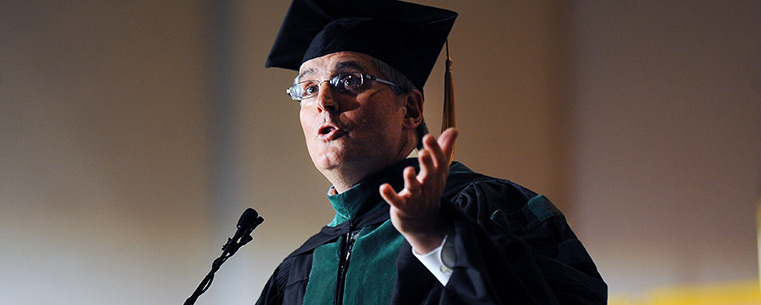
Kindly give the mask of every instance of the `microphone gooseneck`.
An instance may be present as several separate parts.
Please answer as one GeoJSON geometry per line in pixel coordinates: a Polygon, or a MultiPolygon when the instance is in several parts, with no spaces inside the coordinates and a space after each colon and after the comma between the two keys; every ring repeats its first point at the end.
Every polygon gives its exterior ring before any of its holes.
{"type": "Polygon", "coordinates": [[[202,281],[190,297],[185,301],[184,305],[190,305],[194,304],[198,297],[206,291],[210,287],[214,277],[214,274],[229,257],[236,253],[238,249],[252,240],[251,232],[260,224],[264,221],[263,217],[259,216],[257,212],[252,208],[247,208],[241,216],[238,222],[236,231],[232,238],[228,238],[227,242],[222,246],[222,255],[213,261],[211,270],[202,281]]]}

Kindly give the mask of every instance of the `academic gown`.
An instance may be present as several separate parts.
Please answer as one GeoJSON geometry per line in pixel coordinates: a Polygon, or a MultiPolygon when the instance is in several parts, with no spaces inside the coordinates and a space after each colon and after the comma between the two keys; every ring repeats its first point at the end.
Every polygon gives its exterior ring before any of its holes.
{"type": "Polygon", "coordinates": [[[388,206],[378,194],[378,186],[387,181],[398,191],[403,188],[402,171],[407,166],[417,167],[418,159],[407,159],[391,166],[370,177],[342,195],[339,200],[329,197],[337,213],[333,221],[283,260],[265,286],[256,305],[350,304],[607,304],[607,287],[586,250],[567,224],[563,215],[548,199],[512,182],[479,174],[456,162],[452,164],[442,199],[442,213],[451,223],[449,242],[453,243],[456,258],[448,284],[444,286],[413,256],[411,247],[390,224],[388,206]],[[347,257],[346,252],[352,245],[358,250],[347,257]]]}

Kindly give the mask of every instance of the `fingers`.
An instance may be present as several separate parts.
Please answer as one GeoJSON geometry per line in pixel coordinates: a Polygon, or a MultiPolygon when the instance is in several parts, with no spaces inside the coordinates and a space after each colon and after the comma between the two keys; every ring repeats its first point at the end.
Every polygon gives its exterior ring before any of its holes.
{"type": "MultiPolygon", "coordinates": [[[[454,144],[456,139],[458,135],[458,131],[454,128],[448,128],[441,134],[438,140],[438,143],[443,151],[445,156],[450,156],[454,148],[454,144]]],[[[448,163],[451,160],[447,160],[448,163]]]]}
{"type": "Polygon", "coordinates": [[[422,192],[422,186],[416,176],[414,167],[408,167],[403,170],[404,189],[398,193],[387,183],[380,186],[380,193],[383,199],[397,208],[401,208],[409,199],[418,195],[422,192]]]}
{"type": "MultiPolygon", "coordinates": [[[[453,149],[455,140],[458,134],[457,130],[453,128],[449,128],[442,133],[438,139],[430,135],[426,135],[423,139],[423,149],[419,151],[418,156],[420,171],[416,174],[414,168],[410,167],[406,168],[403,173],[404,189],[398,193],[389,185],[385,184],[380,187],[380,193],[383,199],[395,207],[402,209],[411,201],[420,200],[426,201],[427,197],[436,197],[440,196],[449,168],[449,157],[453,149]]],[[[431,199],[436,203],[439,199],[431,199]]]]}
{"type": "Polygon", "coordinates": [[[405,187],[403,191],[406,191],[408,197],[413,197],[420,194],[422,187],[416,176],[415,171],[413,167],[406,167],[403,173],[405,187]]]}
{"type": "Polygon", "coordinates": [[[445,176],[448,172],[448,168],[450,163],[449,159],[454,148],[454,143],[458,133],[456,129],[450,128],[443,132],[437,141],[432,135],[426,135],[423,139],[423,148],[418,154],[421,170],[418,178],[423,181],[429,180],[429,175],[433,175],[437,174],[445,176]]]}
{"type": "Polygon", "coordinates": [[[402,203],[402,199],[394,190],[388,183],[381,185],[380,190],[380,194],[381,196],[386,202],[395,207],[399,207],[402,203]]]}
{"type": "Polygon", "coordinates": [[[423,138],[423,144],[424,150],[432,151],[435,164],[449,164],[449,158],[454,147],[454,143],[459,132],[454,128],[447,128],[439,137],[437,141],[433,136],[427,135],[423,138]]]}
{"type": "Polygon", "coordinates": [[[418,152],[418,160],[420,169],[420,173],[418,174],[418,178],[423,182],[428,180],[429,175],[434,174],[437,166],[436,166],[433,154],[435,154],[432,149],[427,142],[434,141],[432,136],[427,135],[424,139],[424,148],[418,152]]]}

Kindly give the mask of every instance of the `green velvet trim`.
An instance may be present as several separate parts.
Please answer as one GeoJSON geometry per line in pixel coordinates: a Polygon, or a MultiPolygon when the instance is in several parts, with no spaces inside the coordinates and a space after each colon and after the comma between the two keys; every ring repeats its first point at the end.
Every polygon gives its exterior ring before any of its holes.
{"type": "Polygon", "coordinates": [[[490,216],[490,220],[499,228],[505,233],[508,234],[510,233],[510,222],[508,217],[507,214],[500,209],[498,209],[490,216]]]}
{"type": "MultiPolygon", "coordinates": [[[[374,226],[361,228],[351,254],[344,286],[344,304],[389,304],[396,278],[396,259],[401,245],[404,239],[393,226],[390,219],[380,224],[374,226]]],[[[407,159],[382,170],[372,175],[345,192],[327,197],[337,213],[328,226],[336,226],[389,205],[379,195],[379,186],[386,181],[400,189],[403,185],[401,172],[406,166],[417,166],[417,159],[407,159]]],[[[307,305],[324,304],[334,304],[339,260],[340,240],[323,245],[314,249],[312,265],[303,304],[307,305]]]]}
{"type": "Polygon", "coordinates": [[[303,305],[334,304],[339,258],[338,254],[340,247],[340,240],[332,243],[326,244],[314,249],[312,267],[309,277],[303,302],[303,305]]]}
{"type": "Polygon", "coordinates": [[[528,201],[526,205],[522,210],[525,218],[529,220],[522,229],[528,231],[534,228],[549,218],[559,216],[563,216],[562,212],[554,206],[554,204],[546,197],[542,195],[537,195],[528,201]]]}
{"type": "Polygon", "coordinates": [[[379,171],[363,180],[348,190],[342,193],[328,196],[329,201],[336,212],[335,216],[328,226],[336,226],[346,221],[351,220],[360,215],[365,214],[388,205],[380,196],[379,190],[379,186],[384,183],[390,183],[398,192],[403,187],[402,170],[408,166],[412,166],[417,169],[417,159],[406,159],[379,171]]]}
{"type": "MultiPolygon", "coordinates": [[[[365,305],[382,304],[389,304],[391,299],[396,278],[396,259],[401,245],[404,239],[393,226],[389,219],[376,228],[368,227],[361,229],[353,248],[344,285],[343,304],[361,304],[365,305]]],[[[304,305],[333,304],[335,297],[339,258],[340,241],[317,247],[314,252],[312,268],[304,297],[304,305]]]]}
{"type": "Polygon", "coordinates": [[[376,229],[371,231],[366,228],[362,230],[352,252],[350,266],[346,279],[344,298],[344,304],[361,304],[365,305],[380,304],[389,304],[391,299],[396,276],[396,259],[401,245],[404,239],[393,226],[389,219],[376,229]]]}
{"type": "Polygon", "coordinates": [[[379,198],[379,190],[380,182],[372,181],[364,181],[356,185],[350,189],[342,193],[328,196],[329,201],[336,212],[334,218],[328,226],[336,226],[346,221],[354,218],[367,210],[373,210],[386,204],[385,201],[367,200],[375,197],[379,198]]]}

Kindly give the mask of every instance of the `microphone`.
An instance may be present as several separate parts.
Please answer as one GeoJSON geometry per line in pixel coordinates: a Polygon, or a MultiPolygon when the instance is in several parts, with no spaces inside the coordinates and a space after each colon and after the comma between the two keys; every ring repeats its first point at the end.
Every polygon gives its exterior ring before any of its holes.
{"type": "Polygon", "coordinates": [[[227,242],[222,246],[222,255],[213,261],[211,270],[202,281],[193,293],[184,303],[184,305],[190,305],[194,304],[198,297],[206,291],[210,287],[214,277],[214,274],[228,258],[235,254],[240,247],[253,240],[251,233],[256,227],[264,221],[263,217],[259,216],[257,212],[252,208],[247,208],[241,216],[238,222],[236,231],[232,238],[228,238],[227,242]]]}
{"type": "Polygon", "coordinates": [[[256,227],[264,221],[253,208],[247,208],[241,216],[237,224],[237,229],[232,238],[228,238],[227,243],[221,249],[225,252],[230,252],[230,255],[234,254],[237,250],[239,248],[252,240],[251,233],[256,227]]]}

